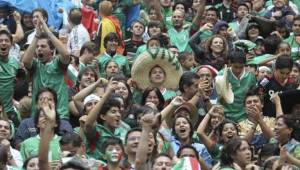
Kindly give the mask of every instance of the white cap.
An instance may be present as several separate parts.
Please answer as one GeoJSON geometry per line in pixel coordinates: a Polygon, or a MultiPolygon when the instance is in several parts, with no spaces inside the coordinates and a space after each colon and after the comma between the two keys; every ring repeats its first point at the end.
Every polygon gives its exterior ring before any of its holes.
{"type": "Polygon", "coordinates": [[[100,101],[100,97],[94,94],[90,94],[89,96],[85,97],[83,104],[85,105],[90,102],[93,101],[100,101]]]}

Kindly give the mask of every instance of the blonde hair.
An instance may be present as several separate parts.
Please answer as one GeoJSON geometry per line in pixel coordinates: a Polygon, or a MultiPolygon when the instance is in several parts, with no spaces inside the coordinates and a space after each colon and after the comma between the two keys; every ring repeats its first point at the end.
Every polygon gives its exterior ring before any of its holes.
{"type": "Polygon", "coordinates": [[[112,7],[113,9],[112,5],[113,6],[111,2],[109,1],[105,1],[107,0],[103,1],[99,4],[99,13],[104,16],[108,16],[112,14],[112,7]]]}

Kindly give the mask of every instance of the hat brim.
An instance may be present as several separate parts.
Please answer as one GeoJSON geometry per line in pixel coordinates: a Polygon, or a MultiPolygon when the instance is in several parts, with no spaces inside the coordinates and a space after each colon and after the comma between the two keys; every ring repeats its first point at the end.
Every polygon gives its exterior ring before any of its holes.
{"type": "Polygon", "coordinates": [[[161,67],[164,71],[166,75],[165,76],[165,80],[163,84],[164,87],[168,89],[177,89],[180,78],[183,73],[182,68],[177,58],[171,53],[167,50],[162,48],[156,48],[158,49],[153,49],[145,51],[144,53],[140,54],[134,62],[132,67],[131,76],[132,74],[132,79],[137,83],[140,88],[145,89],[150,86],[152,85],[149,78],[150,72],[155,66],[157,66],[161,67]]]}
{"type": "Polygon", "coordinates": [[[180,106],[173,112],[167,115],[165,119],[166,123],[169,128],[172,128],[175,122],[174,123],[176,116],[176,114],[178,110],[183,108],[187,108],[189,110],[188,114],[189,113],[190,120],[192,124],[193,128],[195,128],[198,122],[199,115],[198,114],[197,109],[193,104],[189,103],[185,103],[180,106]]]}

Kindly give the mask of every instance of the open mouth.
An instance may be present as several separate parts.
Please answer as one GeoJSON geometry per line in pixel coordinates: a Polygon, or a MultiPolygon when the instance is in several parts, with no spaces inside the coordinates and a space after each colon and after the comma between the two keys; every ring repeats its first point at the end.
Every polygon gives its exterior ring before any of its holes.
{"type": "Polygon", "coordinates": [[[43,59],[43,54],[39,54],[37,55],[39,59],[43,59]]]}

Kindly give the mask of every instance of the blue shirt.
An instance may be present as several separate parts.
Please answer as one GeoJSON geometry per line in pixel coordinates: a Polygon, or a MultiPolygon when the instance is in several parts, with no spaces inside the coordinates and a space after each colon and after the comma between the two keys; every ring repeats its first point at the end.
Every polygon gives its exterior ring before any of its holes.
{"type": "MultiPolygon", "coordinates": [[[[207,147],[206,149],[205,145],[198,143],[192,143],[192,145],[196,150],[199,154],[199,157],[203,159],[208,167],[212,167],[212,162],[213,160],[211,156],[207,150],[207,147]]],[[[173,150],[175,154],[176,154],[181,146],[180,140],[179,142],[173,135],[170,142],[173,150]]]]}

